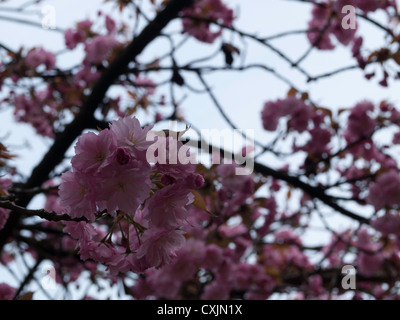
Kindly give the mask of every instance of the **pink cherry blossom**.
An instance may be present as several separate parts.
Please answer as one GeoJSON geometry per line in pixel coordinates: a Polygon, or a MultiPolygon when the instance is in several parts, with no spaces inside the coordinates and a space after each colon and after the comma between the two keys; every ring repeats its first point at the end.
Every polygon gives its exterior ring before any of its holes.
{"type": "Polygon", "coordinates": [[[202,300],[227,300],[229,297],[230,291],[232,286],[229,282],[222,279],[220,281],[219,277],[212,282],[206,285],[202,294],[201,297],[202,300]]]}
{"type": "Polygon", "coordinates": [[[186,219],[188,214],[186,207],[194,201],[194,195],[186,190],[180,190],[174,185],[169,185],[160,190],[149,200],[148,209],[146,212],[145,217],[150,220],[153,225],[157,227],[161,227],[169,229],[179,226],[186,219]]]}
{"type": "Polygon", "coordinates": [[[329,130],[324,128],[318,127],[317,127],[310,130],[310,140],[302,147],[299,149],[318,155],[325,153],[329,153],[330,149],[329,145],[331,141],[332,137],[332,132],[329,130]]]}
{"type": "Polygon", "coordinates": [[[86,85],[89,85],[96,82],[100,78],[101,74],[100,72],[93,70],[90,66],[86,65],[83,65],[81,70],[76,74],[76,78],[79,84],[82,84],[79,82],[84,82],[83,87],[86,85]]]}
{"type": "Polygon", "coordinates": [[[369,187],[368,202],[373,205],[376,210],[379,210],[385,207],[390,207],[396,205],[400,205],[400,175],[395,170],[390,170],[379,175],[373,184],[369,187]]]}
{"type": "Polygon", "coordinates": [[[357,260],[358,269],[360,273],[366,276],[371,276],[375,273],[381,268],[384,261],[384,257],[382,251],[379,244],[373,242],[372,237],[366,228],[363,228],[358,231],[357,238],[357,245],[360,251],[357,260]]]}
{"type": "Polygon", "coordinates": [[[94,179],[89,179],[83,174],[79,172],[64,172],[61,177],[62,181],[59,188],[59,194],[61,199],[60,204],[66,208],[69,215],[73,218],[85,217],[90,220],[94,220],[96,211],[95,196],[95,185],[96,183],[94,179]]]}
{"type": "Polygon", "coordinates": [[[393,137],[392,142],[394,144],[400,144],[400,131],[398,132],[396,132],[393,137]]]}
{"type": "Polygon", "coordinates": [[[125,117],[117,120],[113,122],[110,126],[110,130],[114,136],[117,142],[118,146],[127,147],[133,150],[143,151],[145,150],[154,142],[146,140],[148,132],[152,129],[152,126],[146,126],[143,130],[137,118],[133,117],[125,117]]]}
{"type": "Polygon", "coordinates": [[[109,159],[113,149],[115,148],[115,144],[114,137],[108,129],[106,130],[102,130],[98,135],[92,132],[88,132],[80,137],[75,147],[75,155],[71,162],[75,170],[85,173],[90,173],[94,174],[98,172],[112,161],[109,159]]]}
{"type": "Polygon", "coordinates": [[[114,32],[116,29],[116,23],[114,19],[113,19],[108,15],[106,15],[105,20],[106,18],[105,22],[106,28],[109,34],[115,33],[114,32]]]}
{"type": "Polygon", "coordinates": [[[289,123],[289,127],[294,130],[300,132],[304,132],[308,127],[309,123],[312,119],[314,114],[313,108],[307,104],[302,100],[292,96],[285,99],[280,99],[274,102],[267,102],[264,106],[262,113],[262,117],[264,129],[269,131],[273,131],[277,128],[280,118],[284,117],[288,117],[289,123]]]}
{"type": "Polygon", "coordinates": [[[113,49],[117,47],[120,43],[116,40],[114,36],[108,35],[98,35],[85,44],[85,49],[86,53],[85,62],[88,64],[95,64],[100,63],[108,58],[113,49]]]}
{"type": "Polygon", "coordinates": [[[160,230],[152,230],[148,232],[145,232],[142,239],[143,243],[140,248],[137,252],[137,257],[140,259],[145,259],[149,266],[153,266],[159,268],[166,264],[170,263],[172,258],[176,256],[176,252],[183,244],[185,240],[183,235],[183,231],[177,230],[168,230],[162,229],[160,230]]]}
{"type": "Polygon", "coordinates": [[[318,275],[313,275],[308,278],[309,287],[313,295],[320,295],[324,292],[323,285],[323,280],[321,276],[317,274],[318,275]]]}
{"type": "Polygon", "coordinates": [[[87,19],[82,21],[81,21],[77,23],[77,28],[81,30],[88,31],[92,27],[93,23],[91,20],[87,19]]]}
{"type": "Polygon", "coordinates": [[[376,11],[376,10],[381,8],[385,8],[391,5],[393,5],[393,2],[390,0],[352,0],[354,1],[354,5],[362,10],[367,13],[367,12],[371,12],[376,11]]]}
{"type": "Polygon", "coordinates": [[[48,71],[49,70],[51,69],[55,66],[56,60],[56,58],[54,54],[45,50],[42,48],[36,48],[30,51],[29,51],[25,59],[25,60],[27,64],[30,68],[35,69],[40,65],[44,65],[48,71]]]}
{"type": "Polygon", "coordinates": [[[236,194],[240,193],[244,195],[249,195],[253,193],[254,189],[254,183],[252,177],[249,175],[237,175],[236,172],[237,164],[233,163],[234,164],[224,164],[218,165],[217,170],[218,175],[221,177],[221,182],[223,186],[223,190],[232,193],[236,193],[236,194]]]}
{"type": "Polygon", "coordinates": [[[369,138],[373,133],[375,129],[376,124],[376,120],[372,118],[371,113],[374,109],[374,105],[369,101],[365,101],[359,103],[351,110],[348,121],[348,126],[344,134],[345,138],[350,143],[355,142],[363,138],[369,138]]]}
{"type": "Polygon", "coordinates": [[[127,213],[134,213],[136,210],[150,194],[151,184],[149,177],[149,169],[142,166],[134,167],[127,167],[122,170],[114,169],[118,166],[122,166],[119,164],[115,164],[106,169],[110,172],[114,172],[114,174],[105,174],[105,178],[101,183],[101,188],[97,196],[97,199],[105,204],[101,206],[107,208],[108,212],[113,212],[117,210],[122,210],[127,213]]]}
{"type": "Polygon", "coordinates": [[[12,300],[17,292],[17,289],[14,288],[5,283],[0,283],[0,300],[12,300]]]}
{"type": "Polygon", "coordinates": [[[270,131],[274,131],[277,129],[280,117],[279,103],[275,102],[266,102],[262,111],[262,121],[264,129],[270,131]]]}
{"type": "MultiPolygon", "coordinates": [[[[184,9],[181,13],[185,16],[190,16],[218,22],[229,27],[232,26],[234,15],[232,10],[227,7],[221,0],[201,0],[196,2],[191,8],[184,9]]],[[[200,41],[208,43],[213,43],[222,33],[222,29],[215,32],[210,30],[210,23],[206,21],[200,21],[195,19],[185,18],[182,19],[183,27],[183,32],[188,33],[200,41]]]]}
{"type": "MultiPolygon", "coordinates": [[[[150,296],[154,295],[154,297],[164,297],[167,299],[175,299],[179,292],[181,286],[181,282],[179,278],[171,276],[169,273],[165,272],[161,269],[152,268],[145,271],[146,278],[145,282],[147,287],[147,290],[151,290],[150,296]]],[[[135,284],[134,289],[138,290],[139,288],[135,284]]],[[[144,286],[144,284],[141,285],[144,286]]]]}
{"type": "Polygon", "coordinates": [[[374,219],[375,220],[371,221],[371,226],[380,232],[384,235],[394,234],[398,234],[400,231],[400,216],[394,213],[386,213],[385,215],[374,219]]]}
{"type": "Polygon", "coordinates": [[[342,44],[346,46],[351,43],[355,36],[357,28],[346,29],[342,27],[342,21],[345,15],[342,11],[343,6],[349,2],[344,3],[341,1],[330,3],[326,1],[323,1],[321,6],[315,5],[312,10],[312,19],[308,22],[309,30],[307,36],[311,44],[321,50],[331,50],[335,48],[335,46],[332,40],[333,35],[342,44]]]}
{"type": "Polygon", "coordinates": [[[67,47],[67,48],[71,50],[76,48],[79,43],[83,43],[85,40],[85,36],[84,32],[80,30],[68,29],[65,32],[64,36],[65,38],[65,43],[67,47]]]}

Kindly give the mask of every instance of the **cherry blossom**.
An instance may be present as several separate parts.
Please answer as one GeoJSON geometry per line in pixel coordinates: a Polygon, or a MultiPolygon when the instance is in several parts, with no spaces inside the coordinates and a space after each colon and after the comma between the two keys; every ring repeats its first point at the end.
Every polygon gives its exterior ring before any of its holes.
{"type": "Polygon", "coordinates": [[[210,29],[211,22],[217,22],[228,27],[232,26],[234,15],[233,11],[226,6],[221,0],[202,0],[196,2],[192,7],[182,11],[183,16],[188,16],[197,18],[200,20],[182,19],[183,31],[191,35],[201,42],[212,43],[222,34],[222,30],[214,32],[210,29]]]}

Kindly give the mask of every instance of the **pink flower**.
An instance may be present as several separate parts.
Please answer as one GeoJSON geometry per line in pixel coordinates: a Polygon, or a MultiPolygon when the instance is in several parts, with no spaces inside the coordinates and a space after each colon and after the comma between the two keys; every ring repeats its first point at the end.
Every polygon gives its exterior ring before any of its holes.
{"type": "Polygon", "coordinates": [[[106,129],[101,131],[98,135],[92,132],[85,133],[79,138],[75,148],[75,155],[71,162],[74,170],[86,173],[96,174],[110,162],[109,158],[112,152],[113,148],[115,148],[114,136],[111,134],[110,130],[106,129]]]}
{"type": "Polygon", "coordinates": [[[85,36],[84,32],[80,30],[68,29],[67,29],[64,34],[65,42],[66,46],[71,50],[75,48],[79,43],[83,43],[85,40],[85,36]]]}
{"type": "Polygon", "coordinates": [[[115,121],[110,125],[110,129],[114,136],[117,142],[118,146],[127,147],[134,151],[137,150],[142,151],[146,150],[154,142],[145,140],[148,133],[152,128],[152,126],[147,126],[142,130],[140,123],[136,117],[125,117],[119,119],[115,121]]]}
{"type": "Polygon", "coordinates": [[[220,226],[218,230],[219,230],[220,234],[224,236],[224,237],[233,238],[238,237],[247,233],[248,231],[247,227],[242,224],[240,224],[236,226],[232,226],[224,225],[220,226]]]}
{"type": "Polygon", "coordinates": [[[232,193],[247,195],[253,194],[254,188],[254,183],[253,179],[251,175],[236,175],[236,169],[239,165],[232,163],[234,164],[224,164],[218,165],[217,170],[218,175],[221,177],[221,182],[223,186],[223,190],[232,193]]]}
{"type": "Polygon", "coordinates": [[[262,111],[262,121],[264,129],[268,131],[274,131],[278,128],[279,120],[281,116],[279,108],[279,103],[277,102],[268,102],[264,104],[264,107],[262,111]]]}
{"type": "Polygon", "coordinates": [[[203,266],[206,268],[211,269],[209,270],[215,269],[220,267],[224,260],[223,251],[223,249],[217,245],[213,244],[208,244],[204,251],[204,255],[203,266]]]}
{"type": "Polygon", "coordinates": [[[185,281],[191,280],[198,270],[198,267],[204,259],[204,242],[191,238],[185,242],[185,243],[176,253],[176,258],[168,265],[163,268],[163,272],[169,276],[179,280],[180,282],[185,281]]]}
{"type": "Polygon", "coordinates": [[[119,164],[115,164],[106,168],[110,172],[115,172],[112,174],[105,174],[106,178],[102,180],[100,189],[97,195],[97,199],[103,203],[99,206],[102,208],[106,208],[109,213],[113,212],[117,210],[122,210],[127,213],[133,213],[137,210],[138,206],[142,204],[145,199],[149,197],[151,188],[151,182],[149,177],[150,173],[149,168],[142,166],[135,167],[132,165],[122,169],[118,169],[119,164]]]}
{"type": "Polygon", "coordinates": [[[375,129],[376,124],[376,120],[372,118],[369,113],[374,110],[374,106],[371,102],[366,101],[359,103],[351,110],[348,121],[348,126],[344,134],[346,140],[350,143],[355,142],[363,138],[369,138],[373,133],[375,129]]]}
{"type": "Polygon", "coordinates": [[[108,15],[106,15],[106,19],[105,24],[106,24],[106,28],[109,34],[113,33],[116,29],[116,24],[115,20],[114,20],[108,15]]]}
{"type": "Polygon", "coordinates": [[[53,138],[54,137],[54,133],[52,124],[54,120],[55,115],[52,109],[48,104],[46,100],[50,97],[46,95],[49,94],[46,89],[42,92],[37,92],[35,97],[31,99],[28,99],[25,94],[14,96],[14,103],[15,107],[14,114],[18,121],[25,122],[30,124],[36,129],[37,133],[41,135],[46,136],[53,138]],[[47,105],[49,107],[47,112],[44,107],[47,105]]]}
{"type": "Polygon", "coordinates": [[[321,276],[317,274],[309,277],[308,280],[309,288],[314,295],[321,295],[324,291],[323,284],[323,280],[321,276]]]}
{"type": "Polygon", "coordinates": [[[96,208],[95,200],[94,179],[88,179],[88,177],[81,173],[77,172],[64,172],[61,177],[61,183],[59,188],[60,204],[66,208],[69,215],[73,218],[85,217],[92,222],[95,218],[96,208]]]}
{"type": "Polygon", "coordinates": [[[145,260],[149,266],[153,266],[159,268],[171,262],[171,259],[176,256],[176,251],[184,244],[185,240],[183,235],[183,231],[177,230],[164,230],[166,229],[156,230],[152,229],[145,232],[142,239],[143,243],[137,252],[137,257],[140,259],[145,259],[145,260]]]}
{"type": "Polygon", "coordinates": [[[372,221],[371,222],[371,226],[380,232],[384,235],[395,234],[399,234],[400,230],[400,216],[392,213],[387,213],[383,216],[378,218],[376,218],[372,221]]]}
{"type": "Polygon", "coordinates": [[[150,220],[153,225],[157,227],[169,229],[179,226],[186,218],[188,213],[186,207],[194,201],[194,195],[186,190],[180,190],[174,185],[169,185],[156,192],[149,201],[148,205],[148,209],[146,212],[145,217],[150,220]]]}
{"type": "Polygon", "coordinates": [[[312,10],[312,19],[308,22],[309,32],[308,30],[307,35],[309,42],[321,50],[331,50],[335,48],[330,38],[328,30],[325,30],[325,32],[321,33],[326,27],[329,20],[330,11],[329,7],[314,6],[312,10]]]}
{"type": "Polygon", "coordinates": [[[400,144],[400,130],[399,132],[395,133],[393,137],[392,143],[395,144],[400,144]]]}
{"type": "Polygon", "coordinates": [[[101,62],[107,59],[114,48],[118,46],[119,42],[115,38],[114,36],[108,35],[99,35],[94,37],[91,41],[86,43],[85,48],[86,53],[85,62],[88,64],[96,64],[101,62]]]}
{"type": "MultiPolygon", "coordinates": [[[[232,26],[234,16],[233,11],[224,5],[221,0],[201,0],[196,2],[193,6],[182,11],[183,15],[196,17],[218,22],[228,27],[232,26]]],[[[185,18],[182,19],[183,27],[183,31],[188,33],[200,41],[208,43],[211,43],[222,34],[222,29],[215,32],[210,31],[210,23],[206,21],[200,21],[195,19],[185,18]]]]}
{"type": "Polygon", "coordinates": [[[65,226],[63,229],[63,232],[70,234],[72,238],[76,239],[80,239],[80,242],[84,244],[85,246],[87,242],[92,240],[92,239],[96,233],[95,228],[90,224],[82,221],[80,222],[64,222],[65,226]]]}
{"type": "Polygon", "coordinates": [[[100,72],[93,70],[90,66],[84,65],[83,65],[81,70],[75,75],[77,82],[81,82],[82,81],[86,83],[87,85],[95,83],[100,78],[101,74],[100,72]]]}
{"type": "Polygon", "coordinates": [[[296,244],[301,244],[301,241],[299,237],[295,234],[293,232],[291,229],[286,228],[278,231],[274,233],[275,240],[277,243],[296,244]]]}
{"type": "Polygon", "coordinates": [[[174,299],[178,296],[180,287],[182,283],[179,278],[171,276],[170,274],[164,271],[164,268],[160,269],[151,268],[151,269],[146,270],[145,274],[146,276],[146,280],[148,284],[152,289],[153,295],[159,297],[163,297],[167,299],[174,299]]]}
{"type": "Polygon", "coordinates": [[[241,262],[235,266],[232,276],[233,276],[233,286],[235,289],[249,291],[259,291],[263,292],[272,290],[274,287],[274,281],[266,274],[265,269],[262,265],[258,264],[250,264],[246,262],[241,262]]]}
{"type": "Polygon", "coordinates": [[[319,155],[324,153],[328,153],[330,149],[329,145],[331,141],[332,137],[332,133],[329,130],[324,128],[323,128],[318,127],[314,128],[309,131],[311,136],[311,138],[306,145],[300,148],[305,151],[315,153],[313,154],[319,155]]]}
{"type": "Polygon", "coordinates": [[[127,149],[128,148],[118,147],[114,152],[114,160],[116,160],[118,164],[122,166],[127,164],[131,162],[133,159],[132,155],[130,153],[127,149]]]}
{"type": "Polygon", "coordinates": [[[25,60],[27,64],[31,69],[35,69],[39,66],[41,65],[45,65],[47,70],[51,69],[55,66],[56,58],[54,54],[47,51],[42,48],[36,48],[29,51],[25,59],[25,60]]]}
{"type": "Polygon", "coordinates": [[[313,118],[314,112],[312,107],[307,104],[302,100],[292,96],[282,100],[280,99],[274,102],[267,102],[264,106],[262,113],[262,118],[264,129],[270,131],[276,131],[280,118],[287,116],[290,118],[288,123],[290,128],[296,131],[301,132],[305,131],[308,127],[309,121],[313,118]]]}
{"type": "Polygon", "coordinates": [[[91,30],[90,29],[93,24],[93,22],[88,19],[82,21],[77,23],[77,28],[80,30],[87,31],[91,30]]]}
{"type": "Polygon", "coordinates": [[[353,41],[352,51],[353,57],[355,57],[361,66],[364,66],[365,64],[364,58],[362,57],[361,52],[361,48],[363,43],[363,39],[360,35],[360,37],[355,37],[353,41]]]}
{"type": "Polygon", "coordinates": [[[400,205],[400,175],[394,170],[390,170],[390,171],[383,173],[378,176],[376,180],[369,188],[369,193],[367,199],[368,202],[373,205],[376,210],[379,210],[385,207],[390,207],[396,205],[400,205]]]}
{"type": "Polygon", "coordinates": [[[97,229],[90,224],[85,222],[66,222],[63,231],[70,234],[72,238],[79,239],[79,253],[82,260],[92,259],[98,262],[107,264],[112,263],[117,255],[116,249],[108,244],[99,242],[104,238],[105,234],[104,232],[97,228],[97,229]]]}
{"type": "Polygon", "coordinates": [[[371,276],[375,273],[381,268],[384,261],[384,256],[379,244],[372,242],[372,237],[366,228],[363,228],[358,231],[357,235],[357,239],[356,243],[359,249],[359,254],[357,259],[357,263],[358,269],[360,273],[366,276],[371,276]]]}
{"type": "Polygon", "coordinates": [[[0,300],[12,300],[17,292],[18,291],[14,288],[5,283],[0,283],[0,300]]]}
{"type": "Polygon", "coordinates": [[[308,128],[308,124],[311,119],[313,115],[313,111],[312,107],[308,105],[303,101],[299,99],[288,98],[284,101],[290,102],[292,108],[289,112],[290,116],[290,128],[301,133],[308,128]]]}
{"type": "MultiPolygon", "coordinates": [[[[342,7],[346,4],[341,1],[339,1],[332,4],[325,1],[321,2],[326,6],[314,6],[312,10],[312,19],[308,22],[309,31],[306,33],[310,43],[321,50],[332,50],[336,46],[332,43],[331,36],[334,35],[341,44],[348,45],[354,39],[357,28],[355,29],[344,29],[342,26],[342,21],[345,15],[342,12],[342,7]]],[[[349,0],[345,2],[348,4],[349,0]]]]}
{"type": "Polygon", "coordinates": [[[45,210],[50,212],[52,211],[57,213],[60,214],[67,211],[67,210],[65,207],[61,206],[59,201],[59,197],[55,194],[48,193],[47,195],[46,193],[46,201],[44,207],[45,210]]]}
{"type": "Polygon", "coordinates": [[[218,276],[215,280],[205,286],[202,294],[201,297],[202,300],[228,300],[230,296],[230,293],[232,286],[229,282],[224,279],[220,279],[218,276]]]}
{"type": "Polygon", "coordinates": [[[383,9],[388,7],[389,6],[395,4],[390,0],[353,0],[355,6],[359,8],[365,12],[365,13],[370,12],[376,11],[378,9],[383,9]]]}

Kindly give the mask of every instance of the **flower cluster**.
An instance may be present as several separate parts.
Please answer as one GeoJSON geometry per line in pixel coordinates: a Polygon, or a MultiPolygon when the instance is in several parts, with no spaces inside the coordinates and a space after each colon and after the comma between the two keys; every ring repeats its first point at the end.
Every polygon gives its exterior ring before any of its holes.
{"type": "Polygon", "coordinates": [[[0,283],[0,300],[12,300],[17,292],[17,289],[12,287],[5,283],[0,283]]]}
{"type": "Polygon", "coordinates": [[[34,48],[27,53],[25,60],[28,67],[32,69],[35,69],[40,66],[43,65],[45,66],[47,70],[54,68],[56,62],[56,58],[54,54],[45,50],[42,48],[34,48]]]}
{"type": "Polygon", "coordinates": [[[389,7],[394,6],[396,5],[395,1],[391,0],[339,0],[337,1],[341,6],[348,5],[352,5],[357,8],[361,10],[365,13],[373,12],[379,9],[385,9],[389,7]]]}
{"type": "Polygon", "coordinates": [[[342,21],[345,15],[342,13],[343,1],[339,1],[332,3],[324,1],[321,5],[314,6],[312,10],[312,18],[308,24],[309,30],[307,33],[307,37],[312,45],[321,50],[331,50],[336,47],[332,41],[332,35],[342,44],[346,46],[350,44],[353,40],[357,29],[344,29],[342,26],[342,21]]]}
{"type": "MultiPolygon", "coordinates": [[[[72,160],[73,171],[63,173],[59,190],[61,210],[66,212],[74,219],[85,218],[88,222],[66,222],[65,231],[78,240],[79,250],[82,260],[90,259],[107,265],[114,271],[142,271],[150,267],[160,267],[170,262],[175,253],[184,243],[184,233],[181,229],[188,219],[188,209],[194,200],[193,190],[202,186],[204,180],[195,171],[194,165],[190,164],[149,163],[147,154],[150,146],[155,142],[149,139],[151,127],[142,128],[137,118],[125,117],[113,122],[108,129],[103,130],[98,134],[91,132],[86,133],[80,137],[75,147],[75,155],[72,160]],[[111,220],[111,225],[107,231],[107,224],[99,224],[103,221],[111,220]]],[[[163,145],[169,146],[175,143],[178,152],[184,145],[172,137],[156,137],[157,141],[164,139],[169,142],[163,145]]],[[[171,152],[165,150],[166,154],[171,155],[171,152]]]]}
{"type": "Polygon", "coordinates": [[[214,21],[215,22],[224,26],[231,27],[234,19],[234,14],[232,10],[227,7],[221,0],[202,0],[196,1],[193,6],[182,11],[182,15],[188,17],[183,19],[182,18],[183,32],[189,34],[197,39],[197,40],[208,43],[213,43],[222,33],[222,27],[217,31],[213,32],[210,27],[214,21]]]}
{"type": "Polygon", "coordinates": [[[304,132],[308,127],[310,119],[311,120],[314,113],[313,108],[302,100],[294,96],[291,96],[285,99],[279,99],[275,101],[266,102],[263,109],[262,114],[262,118],[264,130],[273,131],[277,129],[280,119],[284,117],[290,117],[290,128],[298,132],[304,132]]]}
{"type": "Polygon", "coordinates": [[[312,45],[321,50],[331,50],[335,48],[333,37],[340,43],[346,46],[353,43],[353,54],[362,65],[363,63],[359,51],[362,41],[362,37],[356,37],[357,25],[353,28],[343,28],[342,23],[347,17],[345,16],[349,13],[343,13],[342,10],[345,6],[349,5],[361,10],[365,13],[373,12],[379,9],[386,9],[389,7],[395,7],[396,3],[391,0],[333,0],[320,2],[312,8],[312,18],[308,24],[309,29],[307,33],[307,37],[312,45]]]}
{"type": "Polygon", "coordinates": [[[57,104],[53,98],[53,91],[50,87],[37,92],[31,91],[29,96],[25,94],[13,95],[11,97],[15,107],[14,114],[16,119],[21,122],[30,123],[35,129],[38,134],[46,137],[54,138],[54,133],[53,124],[57,117],[57,104]]]}
{"type": "Polygon", "coordinates": [[[80,79],[88,83],[92,83],[98,79],[98,73],[91,67],[94,65],[98,65],[110,58],[112,53],[115,48],[122,44],[116,39],[115,29],[116,31],[116,23],[110,16],[106,15],[105,22],[107,33],[105,34],[99,34],[93,31],[92,28],[93,22],[89,20],[82,21],[76,24],[76,28],[67,29],[64,35],[66,45],[68,49],[73,50],[80,44],[84,44],[85,56],[82,67],[78,74],[80,79]]]}

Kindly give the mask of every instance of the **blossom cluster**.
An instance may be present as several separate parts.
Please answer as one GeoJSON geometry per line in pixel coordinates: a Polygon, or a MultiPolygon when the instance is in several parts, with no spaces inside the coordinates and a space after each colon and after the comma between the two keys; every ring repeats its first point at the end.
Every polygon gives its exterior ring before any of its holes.
{"type": "Polygon", "coordinates": [[[321,50],[331,50],[335,48],[334,38],[344,46],[353,45],[353,55],[358,60],[360,65],[364,65],[365,63],[362,58],[359,51],[362,44],[362,38],[356,36],[358,26],[356,22],[355,28],[344,28],[342,24],[345,19],[347,19],[348,12],[343,12],[343,8],[349,5],[361,10],[365,14],[381,9],[386,9],[390,7],[396,7],[395,1],[389,0],[337,0],[331,1],[323,1],[314,6],[312,10],[312,17],[308,24],[309,30],[308,28],[307,37],[312,45],[321,50]]]}
{"type": "MultiPolygon", "coordinates": [[[[72,159],[72,171],[62,174],[59,190],[61,212],[65,211],[74,219],[84,218],[88,221],[66,223],[65,231],[78,241],[80,255],[83,260],[90,259],[108,265],[112,270],[121,271],[133,270],[137,272],[152,267],[160,267],[170,262],[175,253],[184,243],[184,233],[181,229],[188,219],[188,209],[194,200],[193,190],[201,187],[204,181],[196,172],[193,164],[165,164],[161,163],[149,164],[147,150],[155,142],[148,138],[152,126],[141,127],[139,121],[133,117],[125,117],[115,121],[106,129],[97,134],[90,132],[81,135],[75,147],[75,155],[72,159]],[[105,225],[99,225],[100,220],[112,220],[109,230],[104,229],[105,225]],[[113,231],[119,229],[119,233],[113,231]]],[[[173,137],[156,137],[156,139],[166,139],[171,144],[173,137]]],[[[184,147],[179,141],[179,148],[184,147]]]]}
{"type": "Polygon", "coordinates": [[[214,22],[227,27],[231,27],[234,19],[234,12],[226,6],[221,0],[201,0],[195,2],[193,6],[182,11],[182,15],[188,17],[182,19],[183,28],[183,32],[191,35],[201,42],[212,43],[222,34],[222,27],[215,31],[214,32],[212,26],[214,22]]]}

